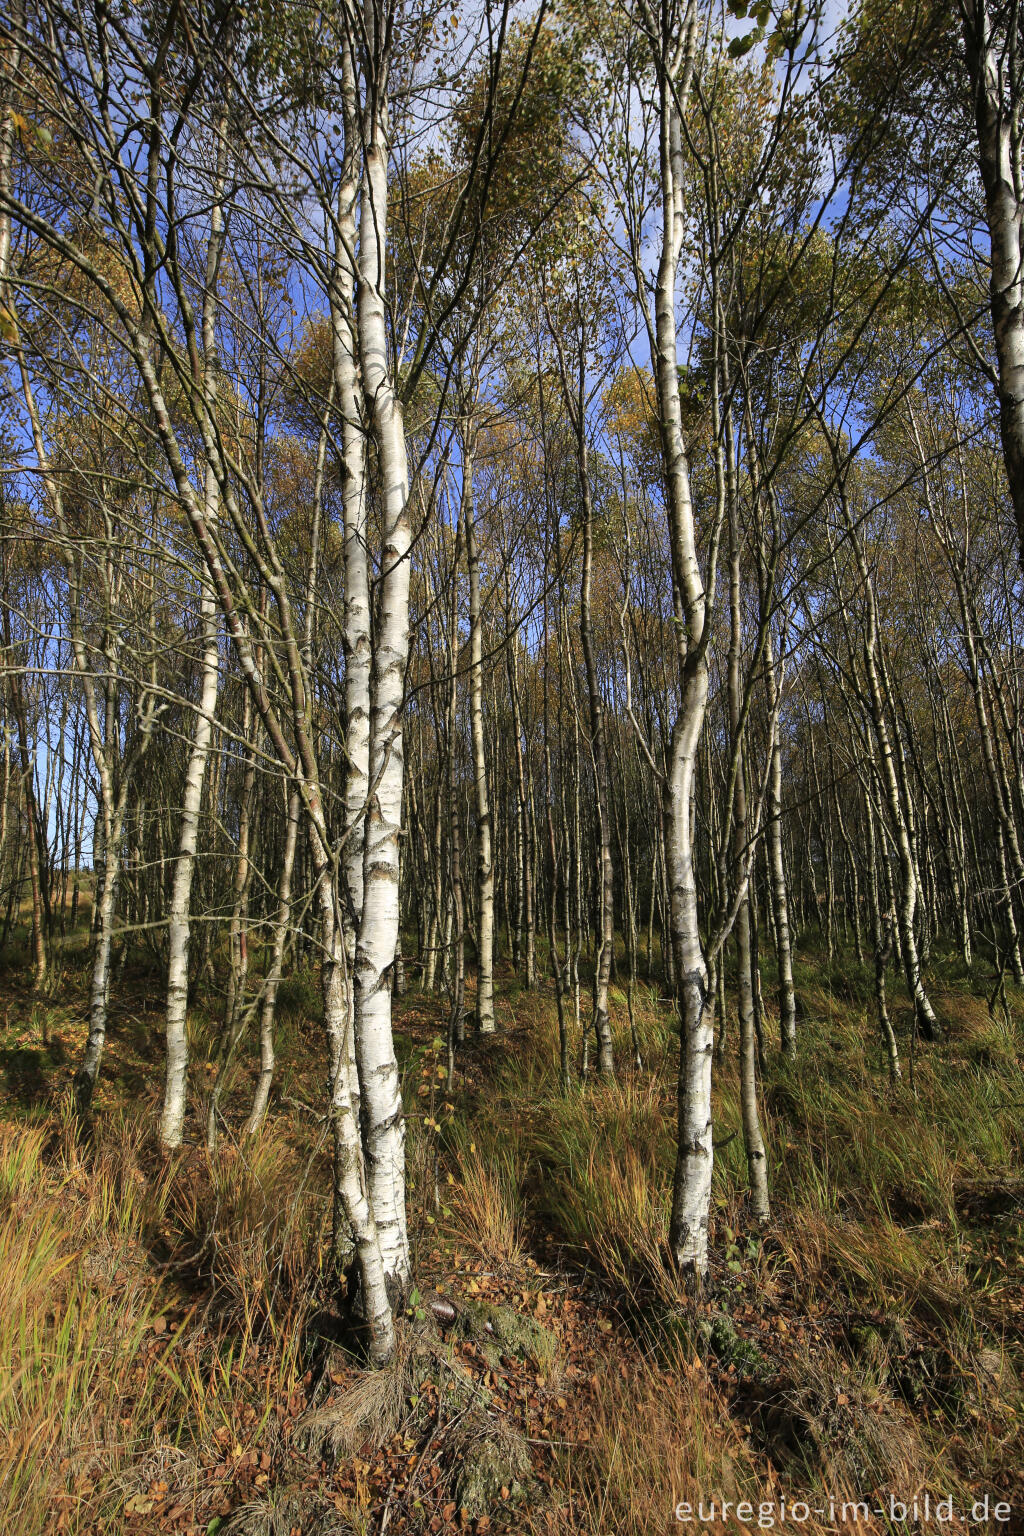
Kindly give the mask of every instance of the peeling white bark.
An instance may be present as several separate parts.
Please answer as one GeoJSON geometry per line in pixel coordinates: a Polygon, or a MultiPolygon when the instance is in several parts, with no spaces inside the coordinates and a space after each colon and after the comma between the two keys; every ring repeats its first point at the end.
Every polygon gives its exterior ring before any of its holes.
{"type": "Polygon", "coordinates": [[[358,312],[360,357],[367,408],[377,446],[383,531],[380,593],[371,678],[370,777],[363,864],[363,903],[355,949],[355,1040],[369,1195],[386,1277],[393,1290],[404,1291],[412,1278],[405,1205],[405,1124],[392,1030],[391,989],[399,926],[399,861],[404,769],[402,721],[406,664],[408,660],[411,527],[408,472],[402,409],[394,387],[388,356],[385,311],[385,267],[388,179],[388,141],[382,82],[378,81],[373,107],[367,109],[358,273],[358,312]]]}
{"type": "MultiPolygon", "coordinates": [[[[199,693],[192,744],[183,787],[178,846],[168,910],[168,954],[166,1020],[166,1075],[159,1134],[162,1146],[169,1150],[182,1145],[186,1107],[189,1052],[187,1028],[188,992],[188,953],[191,929],[191,895],[204,787],[212,740],[219,682],[219,630],[217,597],[210,581],[203,579],[199,614],[203,640],[199,693]]],[[[223,203],[227,168],[227,109],[218,117],[216,178],[211,212],[202,318],[204,357],[203,408],[209,417],[211,433],[216,409],[218,359],[216,290],[226,231],[223,203]]],[[[205,469],[204,518],[208,529],[214,529],[218,513],[219,495],[216,468],[209,462],[205,469]]]]}

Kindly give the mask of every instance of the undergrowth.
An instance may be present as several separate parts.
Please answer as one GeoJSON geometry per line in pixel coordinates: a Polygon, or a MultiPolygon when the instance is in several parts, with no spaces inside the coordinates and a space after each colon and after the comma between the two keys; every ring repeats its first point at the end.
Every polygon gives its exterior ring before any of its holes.
{"type": "MultiPolygon", "coordinates": [[[[1024,1075],[1015,1018],[994,1020],[962,976],[932,976],[945,1038],[911,1050],[907,1013],[894,998],[905,1076],[894,1088],[857,973],[805,954],[798,970],[803,1013],[797,1062],[778,1059],[768,1017],[761,1098],[775,1212],[764,1232],[748,1219],[734,1051],[716,1071],[713,1275],[698,1297],[681,1289],[666,1243],[674,1152],[675,1023],[649,985],[612,995],[619,1061],[628,1063],[633,1030],[645,1065],[609,1083],[560,1086],[553,997],[509,986],[497,1041],[466,1046],[454,1084],[443,1081],[445,999],[413,992],[396,1004],[409,1124],[410,1209],[419,1291],[404,1325],[404,1372],[382,1394],[343,1347],[329,1263],[329,1157],[322,1121],[314,978],[300,974],[283,989],[278,1084],[271,1117],[255,1142],[240,1137],[251,1083],[240,1069],[225,1100],[226,1131],[212,1163],[203,1150],[198,1092],[193,1145],[166,1162],[153,1149],[155,1005],[143,998],[113,1022],[94,1144],[76,1142],[65,1089],[81,1041],[71,980],[60,998],[34,1002],[9,968],[0,1183],[0,1524],[4,1532],[312,1532],[478,1530],[663,1533],[679,1502],[912,1498],[929,1489],[966,1508],[978,1496],[1024,1504],[1018,1461],[1024,1310],[1021,1299],[1024,1075]],[[452,1332],[421,1342],[428,1296],[440,1297],[459,1320],[452,1332]],[[497,1473],[481,1450],[493,1441],[507,1458],[497,1473]]],[[[214,1025],[197,1014],[194,1027],[198,1082],[214,1025]]]]}

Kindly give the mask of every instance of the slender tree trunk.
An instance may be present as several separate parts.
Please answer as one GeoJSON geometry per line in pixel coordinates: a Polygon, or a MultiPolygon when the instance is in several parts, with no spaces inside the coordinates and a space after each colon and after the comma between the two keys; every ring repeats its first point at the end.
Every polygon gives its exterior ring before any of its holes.
{"type": "Polygon", "coordinates": [[[663,796],[666,874],[669,889],[671,937],[681,1028],[677,1097],[678,1132],[669,1242],[682,1272],[702,1279],[708,1268],[708,1228],[713,1157],[711,1094],[713,1039],[707,1004],[708,976],[701,940],[692,838],[692,805],[697,754],[707,705],[706,600],[697,554],[689,468],[682,427],[676,332],[675,288],[683,235],[683,180],[680,99],[693,45],[696,11],[691,5],[686,12],[686,38],[672,39],[672,51],[681,53],[680,67],[672,69],[666,56],[659,59],[662,244],[655,296],[656,373],[676,618],[679,703],[671,735],[663,796]]]}
{"type": "Polygon", "coordinates": [[[580,594],[580,629],[587,681],[591,745],[593,755],[598,839],[598,946],[595,965],[592,1025],[597,1046],[597,1067],[602,1076],[614,1078],[614,1058],[608,1006],[608,995],[614,943],[614,871],[611,852],[610,790],[604,702],[597,670],[592,615],[593,547],[593,514],[581,381],[580,396],[577,402],[577,447],[583,515],[583,549],[580,594]]]}
{"type": "Polygon", "coordinates": [[[86,1122],[90,1116],[106,1038],[112,943],[121,863],[121,816],[117,813],[109,819],[103,842],[104,850],[102,872],[94,872],[96,921],[89,1003],[89,1027],[84,1054],[74,1082],[76,1108],[80,1120],[86,1122]]]}
{"type": "Polygon", "coordinates": [[[1022,159],[1024,92],[1024,66],[1020,36],[1010,35],[1020,24],[1020,12],[1014,4],[1004,9],[1004,37],[997,36],[997,18],[990,0],[960,0],[967,68],[972,95],[989,238],[991,312],[997,364],[1000,425],[1005,464],[1018,531],[1019,557],[1024,564],[1024,165],[1022,159]]]}
{"type": "Polygon", "coordinates": [[[275,1067],[274,1028],[277,995],[283,972],[283,963],[291,917],[291,887],[301,810],[300,793],[293,787],[288,794],[287,822],[281,872],[278,887],[278,906],[271,942],[271,959],[260,1014],[260,1070],[252,1108],[245,1127],[245,1135],[255,1136],[262,1125],[267,1112],[275,1067]]]}
{"type": "Polygon", "coordinates": [[[881,914],[877,879],[875,818],[870,797],[866,797],[868,844],[869,897],[871,910],[876,1004],[880,1031],[887,1058],[890,1077],[894,1083],[902,1076],[896,1037],[887,1011],[886,986],[886,970],[891,949],[891,925],[881,914]]]}
{"type": "Polygon", "coordinates": [[[513,643],[506,648],[506,659],[515,738],[515,762],[523,918],[522,958],[524,965],[526,988],[531,989],[536,985],[536,924],[533,868],[532,824],[530,814],[530,801],[527,783],[526,753],[518,674],[518,643],[513,643]]]}
{"type": "Polygon", "coordinates": [[[404,761],[402,719],[409,636],[411,528],[407,461],[402,411],[389,370],[384,294],[388,191],[388,142],[385,104],[378,96],[371,107],[364,151],[365,175],[360,224],[358,321],[363,384],[378,455],[382,525],[382,570],[371,679],[370,784],[364,851],[363,904],[355,951],[355,1041],[369,1193],[385,1274],[391,1287],[401,1295],[412,1276],[405,1205],[405,1123],[392,1030],[391,989],[399,926],[399,841],[402,813],[404,761]]]}
{"type": "MultiPolygon", "coordinates": [[[[789,914],[789,897],[783,850],[782,811],[782,730],[776,729],[773,740],[769,775],[768,800],[767,848],[777,964],[781,1052],[785,1058],[794,1059],[796,1052],[796,1004],[792,965],[792,945],[789,914]]],[[[774,717],[778,710],[778,679],[772,639],[769,635],[766,670],[769,710],[774,717]]]]}
{"type": "Polygon", "coordinates": [[[492,822],[485,747],[483,702],[483,651],[479,556],[476,532],[473,487],[475,447],[475,429],[471,420],[467,420],[463,429],[462,512],[470,595],[470,711],[477,821],[476,905],[477,911],[477,978],[476,1027],[481,1034],[492,1034],[496,1029],[493,994],[494,927],[494,873],[492,851],[492,822]]]}
{"type": "MultiPolygon", "coordinates": [[[[202,580],[200,610],[203,643],[198,706],[183,791],[178,846],[168,911],[168,954],[166,1020],[166,1076],[159,1136],[165,1150],[181,1146],[186,1105],[189,1052],[187,1026],[192,887],[204,787],[213,733],[219,681],[219,625],[217,596],[210,581],[202,580]]],[[[218,115],[216,181],[211,211],[202,322],[205,371],[202,402],[212,421],[218,397],[217,287],[226,231],[223,203],[227,173],[227,107],[218,115]]],[[[215,466],[206,464],[203,513],[208,527],[213,528],[218,514],[219,492],[215,466]]]]}
{"type": "MultiPolygon", "coordinates": [[[[22,681],[22,677],[14,676],[12,680],[20,759],[22,790],[25,805],[27,829],[27,849],[31,897],[31,920],[30,943],[34,966],[33,979],[34,990],[38,992],[46,985],[49,969],[44,926],[43,871],[40,853],[40,826],[34,774],[34,761],[29,749],[22,681]]],[[[5,606],[5,623],[9,624],[9,614],[5,606]]]]}
{"type": "Polygon", "coordinates": [[[449,619],[449,695],[447,721],[447,745],[450,891],[452,922],[451,1007],[448,1030],[450,1075],[454,1067],[456,1047],[464,1042],[465,996],[465,898],[462,869],[462,833],[460,817],[458,775],[456,746],[458,725],[458,576],[462,538],[461,519],[455,531],[452,573],[452,598],[449,619]]]}
{"type": "Polygon", "coordinates": [[[246,691],[244,697],[242,734],[246,744],[241,790],[239,797],[239,833],[233,880],[233,899],[229,930],[229,973],[223,1026],[229,1036],[234,1033],[238,1018],[244,1008],[248,971],[248,896],[252,869],[253,809],[255,777],[255,756],[251,740],[253,733],[251,701],[246,691]]]}
{"type": "Polygon", "coordinates": [[[345,896],[346,936],[350,973],[363,905],[365,826],[369,780],[370,685],[372,660],[367,517],[366,438],[359,371],[359,343],[355,301],[357,208],[360,186],[357,154],[360,136],[352,50],[345,48],[342,61],[345,155],[338,198],[334,269],[330,295],[334,381],[341,422],[342,454],[341,465],[345,571],[343,645],[345,660],[345,838],[342,860],[345,896]]]}
{"type": "MultiPolygon", "coordinates": [[[[904,807],[892,736],[886,713],[884,682],[879,665],[877,617],[875,592],[849,508],[841,491],[845,519],[865,598],[866,616],[861,649],[867,683],[867,695],[873,729],[881,760],[880,773],[900,863],[902,889],[897,914],[900,943],[908,990],[915,1012],[916,1026],[925,1039],[933,1040],[939,1031],[934,1012],[923,983],[914,924],[919,891],[919,882],[908,820],[904,807]]],[[[898,720],[894,719],[892,731],[899,732],[898,720]]]]}
{"type": "MultiPolygon", "coordinates": [[[[737,983],[739,1006],[741,1116],[750,1187],[751,1210],[755,1220],[764,1224],[770,1217],[766,1151],[761,1130],[757,1096],[757,1041],[752,958],[750,893],[747,880],[736,914],[737,983]]],[[[733,440],[727,417],[726,428],[728,457],[730,640],[728,662],[728,684],[730,729],[736,766],[732,813],[732,829],[734,880],[741,881],[744,861],[749,858],[747,800],[744,769],[744,751],[740,667],[742,624],[739,525],[733,457],[733,440]]]]}
{"type": "Polygon", "coordinates": [[[334,1171],[333,1239],[336,1265],[342,1270],[354,1249],[359,1275],[358,1307],[370,1332],[370,1358],[375,1364],[383,1364],[392,1358],[396,1346],[391,1296],[393,1284],[375,1214],[360,1132],[355,1077],[351,1067],[353,1018],[350,1004],[352,993],[345,976],[346,960],[342,918],[324,847],[317,840],[312,850],[316,866],[323,951],[321,978],[328,1052],[328,1083],[334,1171]]]}

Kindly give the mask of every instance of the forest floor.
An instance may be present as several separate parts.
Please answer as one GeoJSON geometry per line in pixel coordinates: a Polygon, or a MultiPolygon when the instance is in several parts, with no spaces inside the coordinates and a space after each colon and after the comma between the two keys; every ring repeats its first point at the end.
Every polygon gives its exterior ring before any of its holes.
{"type": "MultiPolygon", "coordinates": [[[[767,1232],[753,1230],[747,1216],[733,1041],[717,1074],[712,1278],[696,1299],[680,1293],[664,1249],[672,1161],[676,1044],[671,1013],[652,987],[639,986],[635,1014],[644,1068],[560,1093],[553,995],[501,979],[497,1038],[467,1045],[454,1086],[444,1082],[444,999],[410,990],[395,1006],[409,1120],[410,1207],[417,1279],[395,1367],[369,1374],[343,1346],[327,1271],[330,1211],[315,977],[299,974],[281,987],[278,1074],[269,1122],[254,1144],[238,1140],[252,1090],[248,1063],[236,1071],[216,1160],[202,1148],[200,1102],[213,1030],[199,1016],[194,1033],[194,1144],[166,1163],[154,1140],[162,1052],[160,987],[143,963],[129,960],[116,986],[93,1147],[75,1145],[67,1089],[84,1040],[85,956],[80,943],[66,953],[56,995],[32,998],[21,945],[0,967],[0,1528],[11,1536],[56,1532],[278,1536],[451,1531],[659,1533],[674,1530],[1024,1531],[1024,1068],[1021,997],[1001,1021],[951,961],[930,966],[944,1040],[910,1051],[907,1010],[894,1000],[906,1077],[896,1090],[888,1084],[865,968],[803,953],[796,978],[802,1010],[798,1061],[780,1062],[769,1029],[762,1098],[775,1210],[767,1232]]],[[[625,994],[614,991],[620,1063],[630,1057],[625,994]]]]}

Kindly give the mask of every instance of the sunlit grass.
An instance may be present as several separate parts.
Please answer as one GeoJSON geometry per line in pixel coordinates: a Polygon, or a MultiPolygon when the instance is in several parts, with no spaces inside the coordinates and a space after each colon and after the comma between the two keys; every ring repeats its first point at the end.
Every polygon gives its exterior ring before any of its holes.
{"type": "MultiPolygon", "coordinates": [[[[593,1278],[623,1322],[600,1339],[583,1431],[557,1450],[557,1477],[540,1505],[522,1513],[523,1530],[659,1532],[674,1502],[712,1493],[755,1501],[784,1485],[855,1494],[858,1467],[875,1479],[937,1481],[957,1490],[1004,1476],[1021,1412],[1018,1304],[1023,1077],[1017,1024],[993,1019],[960,978],[934,989],[947,1037],[911,1053],[898,987],[892,1000],[904,1058],[904,1083],[893,1089],[859,977],[803,959],[799,1061],[778,1060],[770,1014],[761,1098],[775,1213],[767,1235],[749,1226],[732,1019],[725,1063],[716,1069],[711,1285],[696,1299],[681,1289],[666,1243],[674,1150],[676,1023],[653,986],[636,985],[633,1018],[645,1068],[633,1070],[626,996],[620,983],[611,996],[620,1081],[560,1085],[554,1000],[548,986],[498,997],[505,1034],[451,1086],[442,1079],[444,1000],[413,993],[404,1005],[420,1029],[400,1042],[409,1118],[410,1219],[420,1264],[456,1256],[525,1284],[539,1261],[587,1286],[593,1278]],[[796,1426],[785,1472],[756,1413],[748,1423],[707,1351],[708,1319],[744,1310],[820,1326],[776,1359],[775,1409],[796,1426]],[[879,1359],[857,1353],[865,1318],[880,1332],[879,1359]],[[900,1373],[921,1367],[921,1399],[903,1401],[900,1373]]],[[[212,1163],[197,1147],[164,1161],[155,1155],[151,1104],[121,1112],[123,1061],[136,1039],[116,1038],[94,1145],[82,1148],[57,1097],[23,1111],[0,1135],[0,1347],[8,1367],[0,1385],[0,1527],[13,1533],[135,1531],[171,1499],[204,1531],[221,1508],[210,1469],[283,1444],[282,1419],[308,1401],[317,1312],[329,1295],[330,1149],[315,1107],[322,1077],[311,976],[302,972],[285,992],[278,1099],[259,1138],[237,1137],[250,1086],[241,1071],[226,1102],[226,1131],[212,1163]]],[[[196,1022],[197,1054],[217,1020],[200,1012],[196,1022]]],[[[254,1488],[252,1508],[270,1508],[281,1490],[254,1488]]]]}

